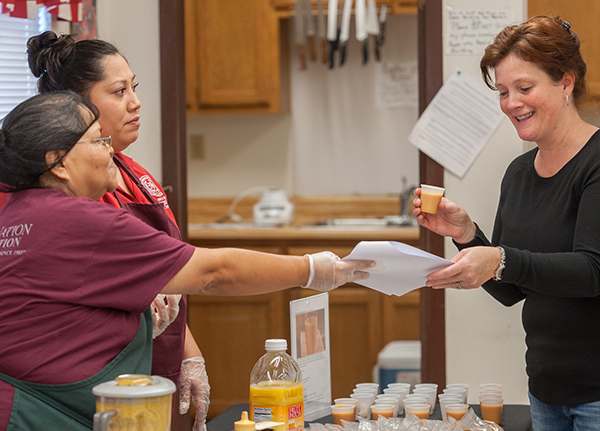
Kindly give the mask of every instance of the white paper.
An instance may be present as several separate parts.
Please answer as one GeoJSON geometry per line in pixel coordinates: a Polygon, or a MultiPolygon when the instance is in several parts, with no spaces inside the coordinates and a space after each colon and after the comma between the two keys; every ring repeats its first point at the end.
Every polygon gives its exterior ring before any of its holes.
{"type": "Polygon", "coordinates": [[[418,61],[383,61],[376,64],[376,75],[375,79],[376,87],[376,108],[382,108],[409,107],[418,107],[418,61]]]}
{"type": "Polygon", "coordinates": [[[459,177],[462,178],[490,138],[504,117],[494,92],[468,74],[457,72],[452,75],[437,93],[419,119],[408,137],[409,141],[434,160],[459,177]]]}
{"type": "Polygon", "coordinates": [[[331,376],[329,330],[329,310],[328,293],[322,293],[290,302],[291,353],[293,358],[297,361],[302,371],[304,402],[304,421],[311,421],[331,414],[331,376]]]}
{"type": "Polygon", "coordinates": [[[341,260],[374,260],[378,264],[370,271],[370,278],[355,282],[364,286],[387,294],[400,296],[411,291],[425,286],[426,276],[431,272],[445,268],[454,263],[450,261],[406,244],[394,241],[362,241],[355,247],[351,253],[341,260]]]}
{"type": "Polygon", "coordinates": [[[456,10],[452,8],[447,8],[448,12],[445,38],[446,42],[445,51],[446,55],[472,55],[480,57],[482,56],[486,47],[493,42],[496,35],[504,28],[514,22],[514,11],[506,10],[456,10]]]}

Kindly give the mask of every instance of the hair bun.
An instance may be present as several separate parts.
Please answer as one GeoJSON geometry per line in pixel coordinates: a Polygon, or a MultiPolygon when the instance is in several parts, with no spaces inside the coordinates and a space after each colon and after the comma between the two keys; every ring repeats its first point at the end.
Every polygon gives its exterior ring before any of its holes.
{"type": "Polygon", "coordinates": [[[34,76],[39,77],[43,74],[47,74],[51,76],[55,76],[55,71],[60,69],[61,65],[73,52],[75,45],[75,41],[71,35],[64,35],[58,36],[52,31],[45,31],[39,35],[31,37],[27,43],[27,53],[29,66],[34,76]]]}

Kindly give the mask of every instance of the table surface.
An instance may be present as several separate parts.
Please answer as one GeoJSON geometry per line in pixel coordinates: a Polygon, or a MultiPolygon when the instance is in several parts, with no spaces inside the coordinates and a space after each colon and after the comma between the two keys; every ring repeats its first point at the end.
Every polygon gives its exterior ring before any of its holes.
{"type": "MultiPolygon", "coordinates": [[[[533,431],[531,421],[529,405],[504,405],[502,420],[501,425],[505,431],[533,431]]],[[[230,407],[207,423],[207,431],[230,431],[234,430],[234,422],[239,421],[243,411],[248,411],[250,404],[238,404],[230,407]]],[[[441,413],[438,404],[429,419],[437,420],[441,420],[441,413]]],[[[332,416],[330,415],[313,421],[317,423],[333,423],[332,416]]],[[[476,414],[481,417],[480,405],[470,405],[476,414]]],[[[304,425],[308,429],[308,422],[304,425]]]]}

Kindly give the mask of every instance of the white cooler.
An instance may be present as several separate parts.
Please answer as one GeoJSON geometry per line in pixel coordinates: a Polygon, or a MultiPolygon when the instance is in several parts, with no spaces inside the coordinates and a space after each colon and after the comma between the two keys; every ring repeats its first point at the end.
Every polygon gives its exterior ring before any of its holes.
{"type": "Polygon", "coordinates": [[[386,388],[389,383],[400,382],[410,383],[413,385],[421,382],[421,341],[393,341],[387,344],[378,354],[378,361],[373,370],[373,381],[379,383],[380,391],[386,388]]]}

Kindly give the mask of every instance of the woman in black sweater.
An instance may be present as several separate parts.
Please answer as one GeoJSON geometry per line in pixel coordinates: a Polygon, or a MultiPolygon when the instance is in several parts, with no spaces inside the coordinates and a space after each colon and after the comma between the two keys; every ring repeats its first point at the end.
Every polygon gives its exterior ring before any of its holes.
{"type": "Polygon", "coordinates": [[[537,143],[536,148],[516,158],[509,166],[502,181],[501,192],[491,243],[462,207],[446,199],[442,200],[437,214],[422,213],[420,199],[415,200],[415,213],[421,225],[439,234],[452,237],[460,252],[453,259],[454,265],[429,275],[427,285],[436,288],[470,289],[481,286],[503,305],[510,306],[524,300],[522,319],[526,334],[527,352],[526,357],[533,428],[546,431],[597,429],[600,422],[600,243],[600,136],[598,128],[584,121],[577,110],[585,94],[586,66],[579,49],[580,42],[569,23],[556,17],[534,17],[521,24],[510,26],[501,31],[487,48],[480,64],[484,80],[489,87],[498,91],[501,109],[509,117],[521,139],[537,143]]]}

